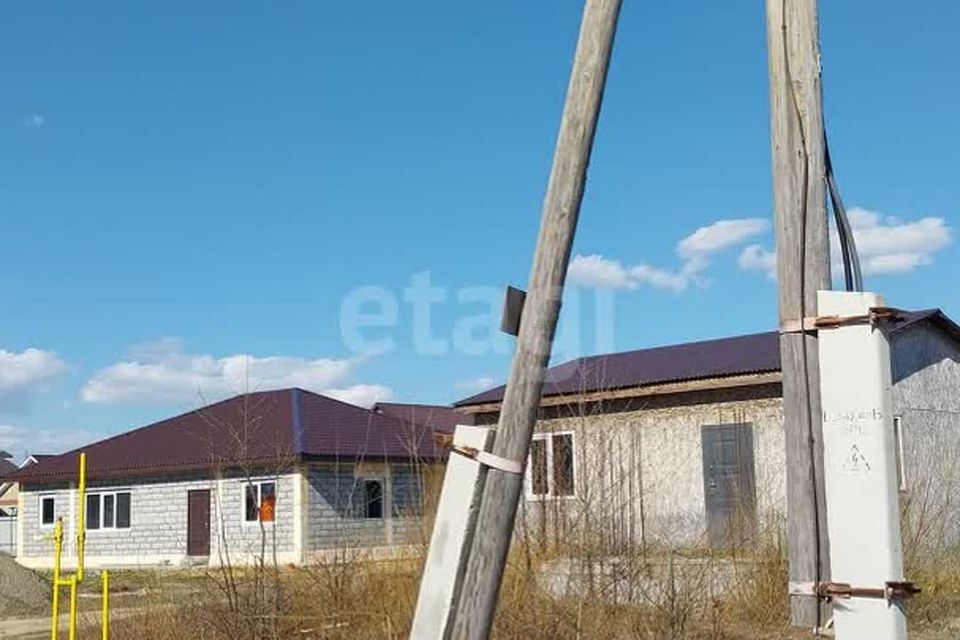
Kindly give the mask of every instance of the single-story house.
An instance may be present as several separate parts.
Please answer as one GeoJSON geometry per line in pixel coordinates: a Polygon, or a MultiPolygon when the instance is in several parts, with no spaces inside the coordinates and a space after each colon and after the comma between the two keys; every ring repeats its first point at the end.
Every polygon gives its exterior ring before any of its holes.
{"type": "Polygon", "coordinates": [[[0,553],[11,555],[15,554],[16,511],[18,487],[16,482],[5,479],[20,468],[12,461],[12,455],[5,451],[0,451],[0,553]]]}
{"type": "Polygon", "coordinates": [[[430,427],[416,421],[417,415],[428,414],[436,420],[452,408],[397,405],[370,410],[297,388],[244,394],[92,444],[17,471],[20,484],[17,533],[18,563],[39,569],[53,566],[53,546],[50,536],[57,518],[62,518],[65,530],[64,566],[74,563],[78,490],[78,457],[86,452],[86,562],[91,566],[211,565],[250,562],[266,555],[268,561],[299,564],[335,549],[391,547],[409,542],[420,535],[424,469],[441,458],[430,427]]]}
{"type": "Polygon", "coordinates": [[[46,457],[38,454],[28,455],[19,465],[12,462],[12,455],[5,451],[0,451],[0,552],[9,555],[16,555],[16,537],[19,497],[19,483],[11,478],[21,469],[33,464],[46,457]]]}
{"type": "Polygon", "coordinates": [[[7,480],[7,477],[17,472],[20,467],[12,461],[12,455],[5,451],[0,450],[0,517],[16,516],[17,496],[17,482],[7,480]]]}
{"type": "Polygon", "coordinates": [[[15,518],[17,514],[19,483],[14,480],[7,480],[21,469],[36,463],[43,459],[51,457],[47,455],[35,454],[28,455],[19,465],[12,462],[12,455],[5,451],[0,451],[0,518],[7,517],[15,518]]]}
{"type": "MultiPolygon", "coordinates": [[[[733,530],[780,533],[783,527],[786,505],[784,428],[778,332],[771,332],[581,358],[548,369],[528,468],[520,522],[528,531],[582,533],[607,546],[660,542],[673,545],[725,543],[733,530]]],[[[907,517],[927,519],[912,530],[956,540],[960,521],[955,495],[960,486],[960,327],[937,309],[907,313],[891,330],[892,389],[902,504],[912,507],[907,517]]],[[[455,406],[474,415],[477,424],[496,424],[505,387],[501,386],[458,401],[455,406]]]]}

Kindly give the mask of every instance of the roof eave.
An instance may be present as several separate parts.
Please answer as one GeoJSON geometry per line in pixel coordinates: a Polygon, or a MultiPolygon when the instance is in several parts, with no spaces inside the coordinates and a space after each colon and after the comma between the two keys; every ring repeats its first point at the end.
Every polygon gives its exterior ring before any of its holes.
{"type": "MultiPolygon", "coordinates": [[[[570,394],[544,394],[541,399],[540,407],[558,406],[567,404],[592,402],[695,392],[729,388],[736,388],[781,383],[780,369],[685,380],[678,380],[659,383],[587,391],[570,394]]],[[[477,414],[500,411],[501,400],[461,407],[465,412],[477,414]]]]}

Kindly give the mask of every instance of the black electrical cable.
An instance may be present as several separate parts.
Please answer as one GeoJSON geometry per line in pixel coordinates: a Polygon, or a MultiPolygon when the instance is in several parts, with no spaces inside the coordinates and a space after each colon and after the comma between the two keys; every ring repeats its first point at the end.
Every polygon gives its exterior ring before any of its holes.
{"type": "Polygon", "coordinates": [[[843,262],[846,291],[863,291],[861,267],[852,228],[840,195],[833,170],[828,141],[825,133],[824,138],[826,179],[840,243],[843,262]]]}

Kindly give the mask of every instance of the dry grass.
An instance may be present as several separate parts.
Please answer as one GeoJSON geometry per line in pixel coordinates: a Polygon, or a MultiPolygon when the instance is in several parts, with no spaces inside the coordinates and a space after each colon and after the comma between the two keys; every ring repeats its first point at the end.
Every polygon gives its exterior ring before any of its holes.
{"type": "MultiPolygon", "coordinates": [[[[810,637],[807,631],[789,629],[785,560],[776,548],[764,548],[748,557],[696,556],[686,553],[676,558],[673,572],[658,571],[667,561],[661,553],[646,558],[646,570],[639,566],[608,574],[594,574],[590,586],[571,596],[550,595],[544,588],[541,569],[558,556],[543,558],[515,548],[502,588],[494,635],[497,640],[544,640],[560,638],[618,640],[712,640],[810,637]],[[707,577],[719,573],[727,576],[720,588],[707,577]],[[626,592],[624,584],[644,587],[626,592]]],[[[256,569],[237,571],[237,587],[241,594],[239,609],[224,595],[216,573],[208,572],[117,575],[129,587],[146,587],[147,594],[136,599],[136,615],[114,620],[112,637],[118,640],[178,640],[187,636],[201,640],[260,640],[298,638],[318,640],[390,640],[406,638],[419,584],[418,559],[376,562],[344,557],[336,561],[305,568],[271,568],[266,597],[274,608],[266,610],[256,604],[256,585],[263,582],[256,569]]],[[[912,637],[937,638],[960,617],[960,558],[931,564],[925,569],[915,568],[912,576],[924,586],[924,593],[908,605],[912,637]]]]}
{"type": "MultiPolygon", "coordinates": [[[[597,571],[576,595],[551,595],[544,587],[541,568],[558,558],[556,547],[543,557],[519,545],[513,552],[502,590],[493,638],[541,640],[561,638],[602,638],[606,640],[765,638],[786,637],[785,565],[781,558],[763,554],[741,561],[722,558],[678,556],[670,566],[662,555],[650,556],[642,563],[620,561],[615,572],[597,571]],[[730,575],[730,586],[718,594],[706,579],[719,566],[730,575]]],[[[136,614],[115,619],[112,637],[118,640],[171,640],[188,637],[206,640],[266,640],[274,638],[309,638],[317,640],[405,639],[416,600],[420,566],[419,559],[375,562],[344,556],[333,561],[304,568],[270,568],[235,570],[237,594],[226,595],[219,572],[168,573],[117,575],[127,588],[146,587],[146,595],[138,598],[136,614]]]]}

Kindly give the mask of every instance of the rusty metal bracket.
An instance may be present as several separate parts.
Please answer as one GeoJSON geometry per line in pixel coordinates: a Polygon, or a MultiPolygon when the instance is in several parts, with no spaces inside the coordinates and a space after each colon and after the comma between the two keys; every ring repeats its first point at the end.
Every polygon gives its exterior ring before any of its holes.
{"type": "Polygon", "coordinates": [[[806,317],[801,320],[786,320],[780,324],[780,334],[797,333],[810,333],[825,329],[830,329],[853,324],[869,324],[873,326],[883,322],[898,322],[904,319],[904,311],[891,307],[872,307],[867,314],[848,316],[828,316],[806,317]]]}
{"type": "Polygon", "coordinates": [[[788,591],[790,595],[807,596],[827,600],[837,600],[855,598],[885,599],[888,603],[906,600],[921,592],[921,588],[912,582],[906,581],[887,581],[882,588],[852,586],[848,583],[832,582],[790,582],[788,591]]]}

